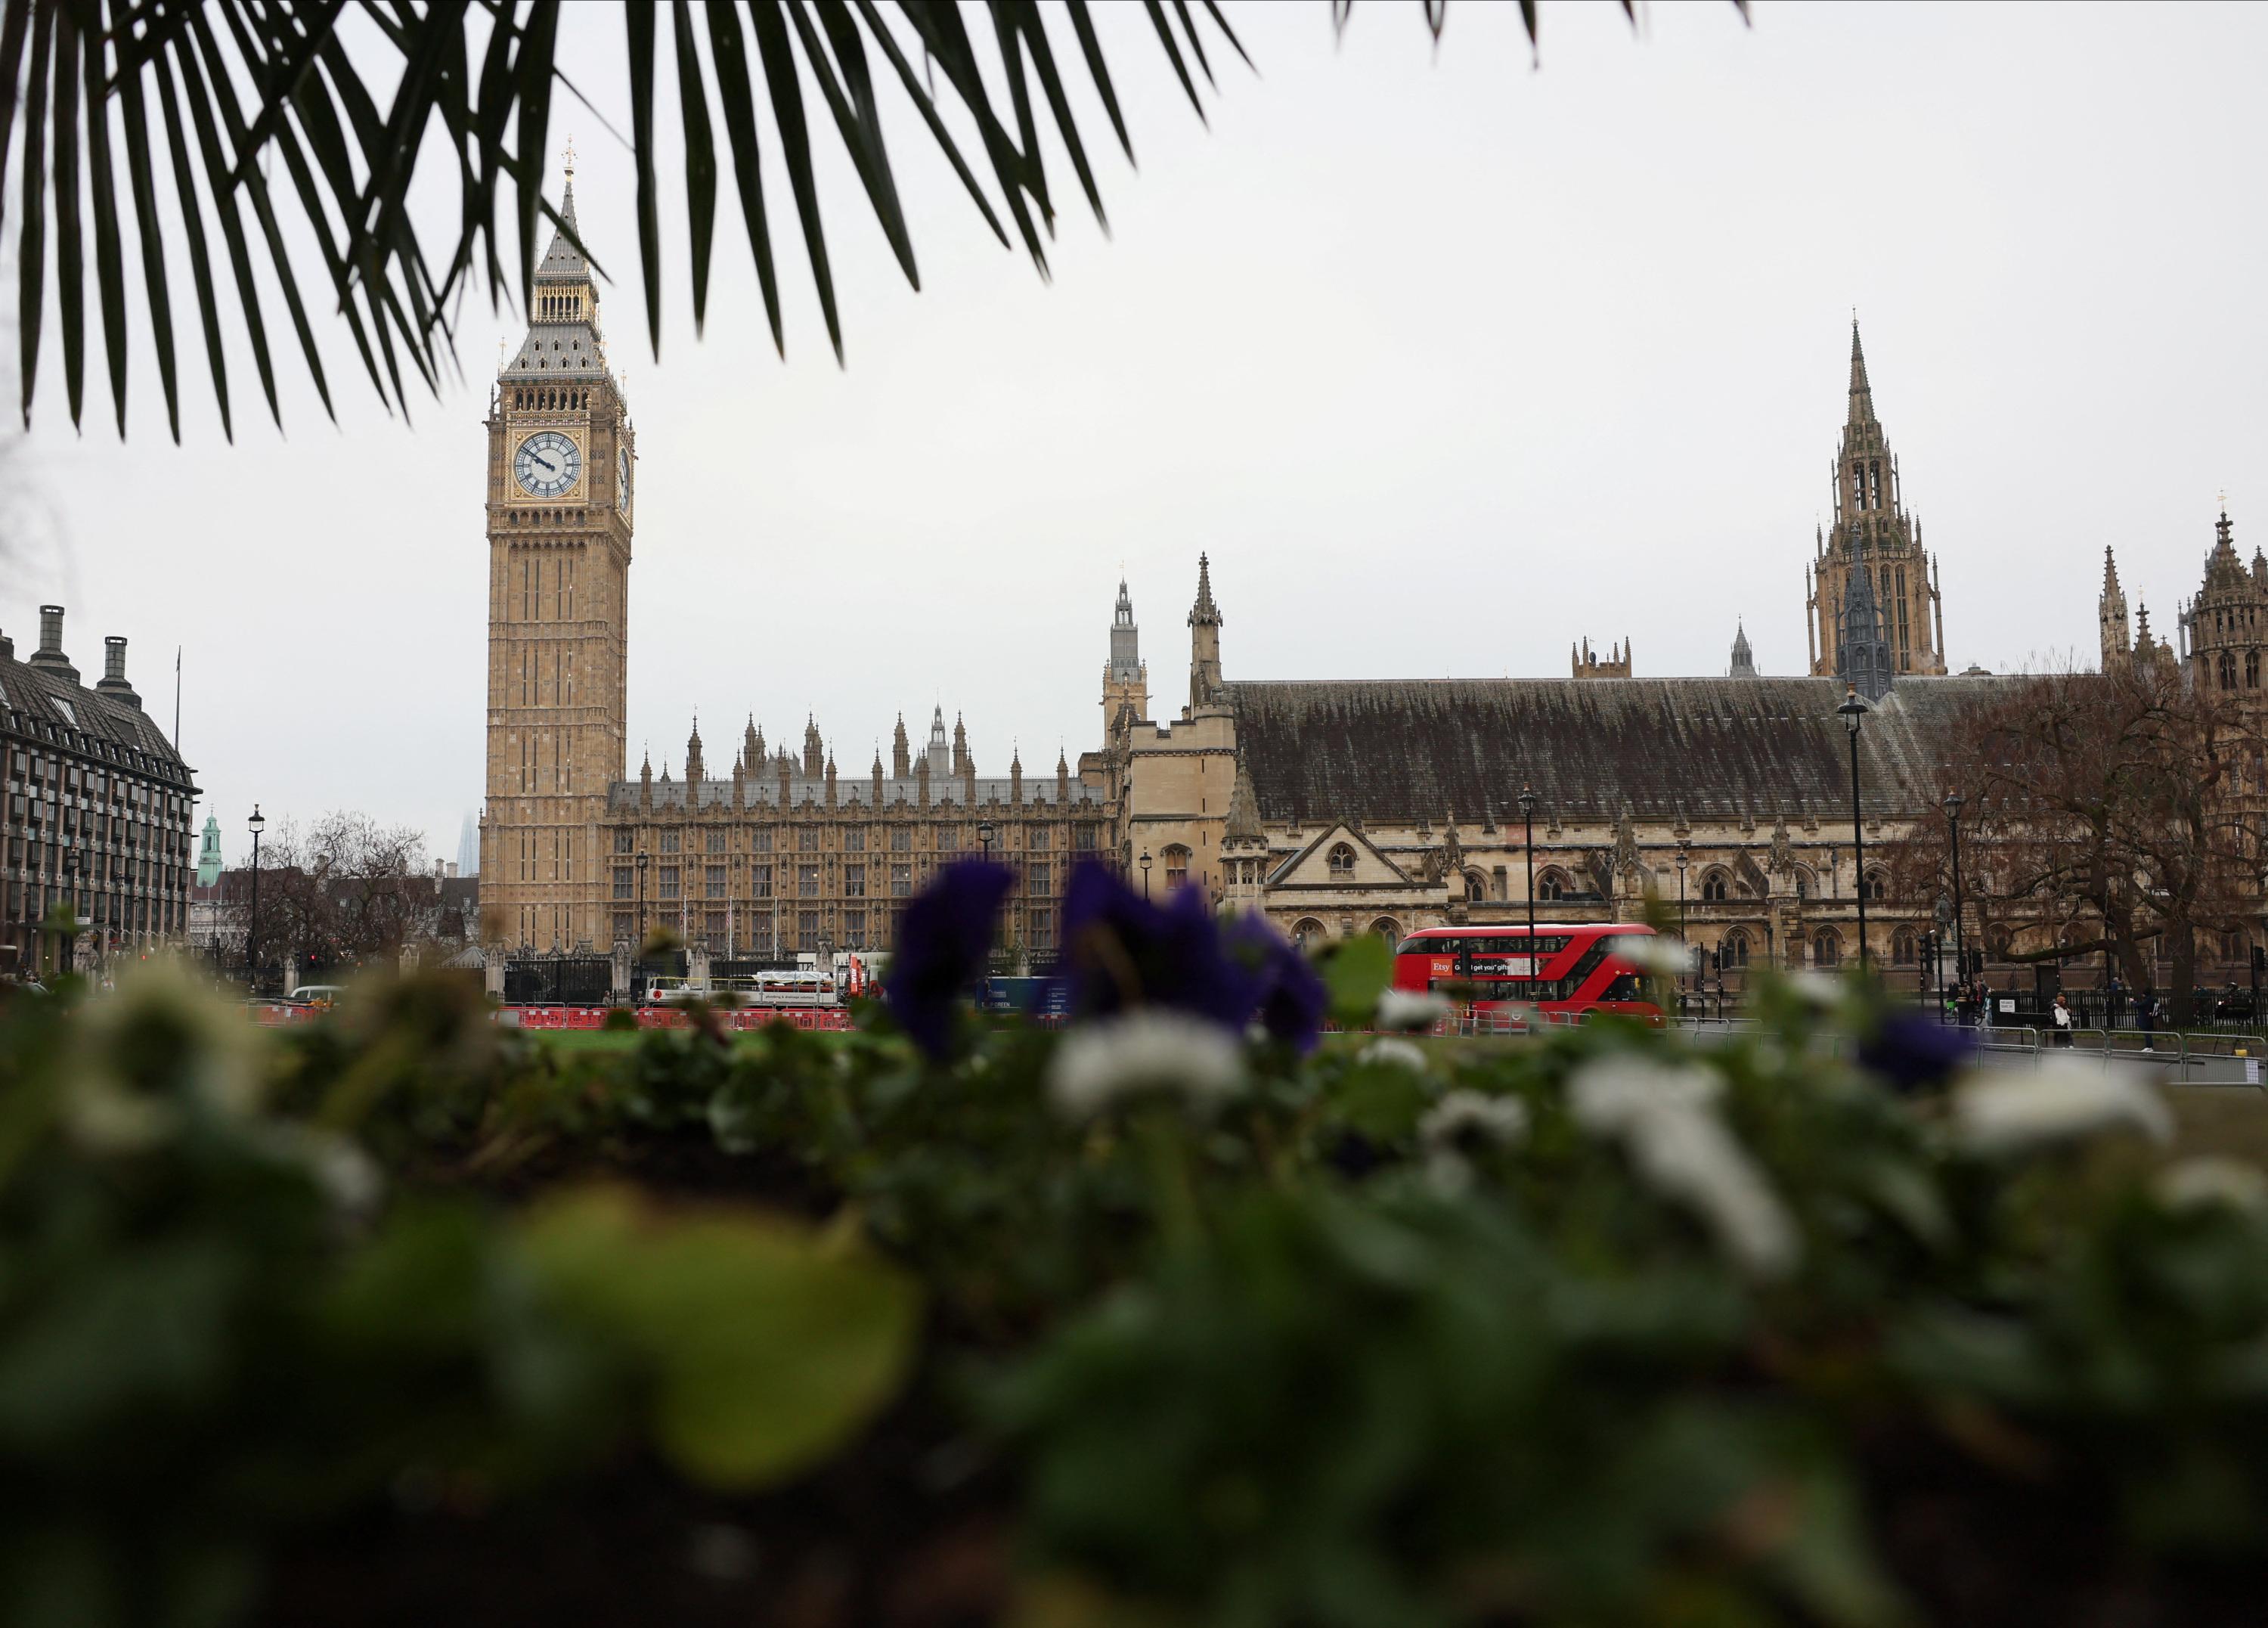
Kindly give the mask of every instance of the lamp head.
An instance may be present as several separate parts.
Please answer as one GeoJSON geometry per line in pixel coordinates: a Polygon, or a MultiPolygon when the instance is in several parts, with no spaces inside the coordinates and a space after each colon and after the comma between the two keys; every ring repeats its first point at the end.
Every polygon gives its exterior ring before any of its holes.
{"type": "Polygon", "coordinates": [[[1139,863],[1145,872],[1149,870],[1152,863],[1152,858],[1150,852],[1145,849],[1140,856],[1139,863]]]}
{"type": "Polygon", "coordinates": [[[1844,718],[1848,731],[1854,735],[1858,733],[1861,721],[1868,710],[1867,704],[1857,695],[1854,685],[1846,686],[1846,698],[1836,711],[1844,718]]]}
{"type": "Polygon", "coordinates": [[[259,807],[256,803],[254,808],[247,821],[247,828],[256,838],[264,829],[265,821],[259,807]]]}
{"type": "Polygon", "coordinates": [[[1517,799],[1525,819],[1531,819],[1538,800],[1529,786],[1524,784],[1517,799]]]}
{"type": "Polygon", "coordinates": [[[989,846],[994,838],[997,829],[990,820],[979,821],[976,829],[980,843],[989,846]]]}
{"type": "Polygon", "coordinates": [[[1949,791],[1942,800],[1942,806],[1949,821],[1957,821],[1964,801],[1962,796],[1956,791],[1949,791]]]}
{"type": "Polygon", "coordinates": [[[642,872],[646,869],[650,862],[650,854],[647,851],[640,850],[637,856],[637,866],[642,872]]]}

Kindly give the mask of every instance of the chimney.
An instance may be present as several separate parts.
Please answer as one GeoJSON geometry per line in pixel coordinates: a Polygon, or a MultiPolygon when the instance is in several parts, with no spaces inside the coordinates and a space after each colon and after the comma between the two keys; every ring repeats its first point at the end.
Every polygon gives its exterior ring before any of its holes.
{"type": "Polygon", "coordinates": [[[125,665],[128,640],[122,636],[107,636],[105,641],[105,677],[95,686],[97,692],[140,709],[141,699],[126,678],[125,665]]]}
{"type": "Polygon", "coordinates": [[[13,661],[15,654],[12,638],[4,634],[0,634],[0,661],[13,661]]]}
{"type": "Polygon", "coordinates": [[[31,664],[63,674],[75,686],[80,676],[62,649],[62,633],[64,611],[63,606],[48,604],[40,607],[40,638],[39,649],[31,659],[31,664]]]}

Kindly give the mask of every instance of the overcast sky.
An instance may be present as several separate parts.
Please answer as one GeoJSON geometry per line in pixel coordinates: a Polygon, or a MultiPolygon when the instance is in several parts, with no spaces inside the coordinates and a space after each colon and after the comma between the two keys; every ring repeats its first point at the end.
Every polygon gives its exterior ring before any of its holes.
{"type": "MultiPolygon", "coordinates": [[[[1851,309],[1860,313],[1876,402],[1942,575],[1950,660],[2002,669],[2095,652],[2103,546],[2162,631],[2195,585],[2224,487],[2245,555],[2268,538],[2263,299],[2268,12],[2255,7],[1755,6],[1654,5],[1636,37],[1609,7],[1546,4],[1538,66],[1510,8],[1456,4],[1437,52],[1414,5],[1365,4],[1337,42],[1323,0],[1229,9],[1261,70],[1228,70],[1200,125],[1133,8],[1105,8],[1139,173],[1089,123],[1113,231],[1065,209],[1047,284],[990,238],[902,102],[885,106],[924,284],[909,291],[841,162],[823,173],[849,364],[833,363],[785,216],[788,360],[771,354],[728,184],[706,336],[692,334],[681,254],[668,285],[661,360],[645,344],[627,154],[563,97],[553,117],[578,142],[580,223],[617,275],[602,310],[640,436],[629,746],[679,771],[694,709],[720,764],[751,711],[776,742],[814,714],[847,773],[864,770],[896,718],[964,711],[981,770],[1042,770],[1097,742],[1108,613],[1122,566],[1130,579],[1158,714],[1180,705],[1197,554],[1211,553],[1229,677],[1559,675],[1572,640],[1632,638],[1640,675],[1720,672],[1740,618],[1767,674],[1803,670],[1803,578],[1844,410],[1851,309]]],[[[395,421],[369,397],[343,333],[326,331],[340,424],[295,386],[279,437],[237,357],[237,444],[224,443],[188,335],[183,446],[171,445],[146,356],[124,448],[95,379],[85,437],[70,429],[51,335],[34,432],[13,460],[0,622],[27,652],[41,600],[70,606],[68,648],[92,681],[107,632],[132,637],[131,673],[153,710],[171,714],[174,645],[186,647],[182,742],[236,858],[254,800],[272,817],[351,807],[421,827],[444,858],[482,792],[484,411],[498,342],[522,330],[480,302],[464,311],[461,386],[395,421]]],[[[618,13],[568,7],[568,68],[623,129],[618,13]]],[[[682,247],[682,197],[664,195],[664,230],[682,247]]]]}

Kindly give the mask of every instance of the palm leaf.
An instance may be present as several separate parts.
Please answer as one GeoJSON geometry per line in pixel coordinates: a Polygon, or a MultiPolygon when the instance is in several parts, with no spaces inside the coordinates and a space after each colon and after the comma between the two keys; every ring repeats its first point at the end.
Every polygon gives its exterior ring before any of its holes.
{"type": "MultiPolygon", "coordinates": [[[[324,409],[335,412],[318,331],[287,246],[299,229],[315,242],[367,378],[382,401],[408,414],[411,375],[432,393],[453,355],[455,304],[473,280],[485,279],[492,305],[531,298],[540,232],[547,222],[606,272],[544,192],[555,85],[593,107],[558,64],[561,0],[0,0],[0,174],[18,164],[18,319],[23,412],[29,422],[52,271],[69,408],[76,423],[84,407],[88,237],[113,402],[123,434],[134,314],[124,269],[118,148],[141,249],[142,292],[173,434],[180,436],[177,347],[163,231],[168,209],[180,215],[215,399],[232,437],[226,328],[236,326],[249,346],[272,416],[283,416],[259,284],[271,277],[324,409]],[[409,201],[439,185],[454,171],[456,226],[446,262],[428,260],[409,201]],[[217,220],[234,290],[234,310],[222,312],[208,224],[217,220]],[[350,52],[338,32],[350,5],[370,26],[350,52]],[[152,77],[166,158],[157,158],[148,99],[152,77]],[[501,247],[506,215],[518,237],[516,267],[501,247]],[[272,157],[280,157],[291,185],[271,189],[272,157]],[[477,20],[488,36],[475,64],[469,35],[477,20]]],[[[1056,206],[1042,143],[1052,135],[1097,220],[1108,227],[1101,184],[1039,0],[982,0],[986,26],[971,33],[960,4],[904,0],[712,0],[704,7],[714,107],[689,0],[669,0],[685,157],[694,321],[703,326],[716,236],[719,120],[776,350],[785,349],[760,128],[771,122],[831,349],[843,356],[843,331],[805,85],[815,91],[865,201],[909,283],[921,286],[915,246],[886,141],[872,55],[877,51],[989,229],[1046,275],[1056,206]],[[948,101],[975,135],[983,159],[961,153],[948,101]]],[[[664,262],[653,144],[656,0],[628,0],[624,61],[631,101],[638,241],[650,344],[658,350],[664,262]]],[[[1142,0],[1159,52],[1201,120],[1216,42],[1252,62],[1215,0],[1142,0]]],[[[1064,0],[1086,76],[1130,163],[1134,144],[1088,0],[1064,0]]],[[[1440,37],[1447,0],[1423,0],[1424,25],[1440,37]]],[[[1344,29],[1351,0],[1330,0],[1331,23],[1344,29]]],[[[1520,0],[1532,43],[1535,0],[1520,0]]]]}
{"type": "Polygon", "coordinates": [[[52,51],[55,17],[50,6],[40,4],[34,25],[26,110],[26,140],[22,168],[23,200],[18,243],[18,283],[19,365],[23,416],[28,428],[35,384],[44,303],[44,290],[48,115],[48,70],[52,51]]]}

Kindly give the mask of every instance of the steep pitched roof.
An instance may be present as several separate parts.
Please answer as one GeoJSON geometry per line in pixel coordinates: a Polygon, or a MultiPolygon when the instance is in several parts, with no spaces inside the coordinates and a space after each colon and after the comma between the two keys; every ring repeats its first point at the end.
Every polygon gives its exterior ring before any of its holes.
{"type": "Polygon", "coordinates": [[[141,771],[188,785],[193,776],[157,721],[135,704],[74,682],[70,668],[11,658],[0,659],[0,723],[12,732],[52,740],[72,749],[115,757],[141,771]]]}
{"type": "MultiPolygon", "coordinates": [[[[1515,821],[1521,787],[1532,785],[1543,813],[1582,823],[1613,823],[1627,804],[1638,819],[1772,820],[1778,813],[1846,818],[1851,800],[1846,734],[1835,710],[1845,694],[1839,680],[1811,678],[1297,681],[1234,681],[1223,686],[1263,818],[1311,824],[1358,817],[1371,825],[1412,824],[1421,818],[1515,821]]],[[[1900,818],[1937,800],[1943,744],[1962,711],[2007,693],[2007,678],[1901,678],[1861,728],[1860,804],[1871,817],[1900,818]]]]}

